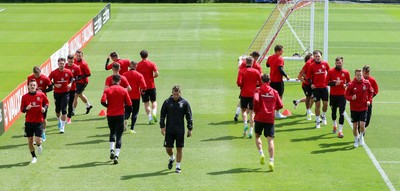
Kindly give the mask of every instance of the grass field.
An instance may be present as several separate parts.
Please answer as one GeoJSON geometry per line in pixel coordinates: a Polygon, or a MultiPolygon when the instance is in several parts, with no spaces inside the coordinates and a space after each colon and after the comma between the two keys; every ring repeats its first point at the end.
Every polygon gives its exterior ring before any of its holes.
{"type": "MultiPolygon", "coordinates": [[[[268,4],[157,5],[121,4],[112,4],[112,18],[84,50],[86,59],[91,67],[92,75],[86,93],[94,107],[90,115],[84,115],[84,106],[80,103],[77,113],[63,135],[58,134],[52,104],[49,113],[48,139],[44,144],[44,151],[35,165],[29,164],[30,156],[25,139],[22,135],[23,117],[19,119],[11,129],[0,137],[0,167],[2,174],[0,182],[4,190],[183,190],[389,190],[387,185],[363,148],[353,149],[353,138],[350,126],[346,123],[343,139],[338,139],[331,131],[331,123],[328,116],[328,126],[314,130],[314,123],[305,120],[303,105],[293,110],[291,100],[302,96],[299,83],[286,84],[284,97],[285,109],[292,111],[293,117],[276,121],[276,145],[275,172],[269,172],[267,166],[261,166],[254,140],[241,137],[242,124],[232,121],[239,90],[235,84],[237,71],[236,58],[244,52],[273,7],[268,4]],[[119,165],[113,165],[109,159],[108,129],[106,119],[97,115],[103,107],[99,104],[105,77],[111,73],[104,71],[104,62],[110,51],[117,51],[121,57],[137,60],[141,49],[150,50],[149,58],[159,65],[160,77],[156,80],[159,106],[170,94],[171,87],[178,83],[182,88],[182,96],[190,102],[194,115],[194,126],[193,137],[186,140],[181,175],[167,169],[168,158],[162,146],[163,138],[157,125],[147,125],[143,107],[141,107],[135,134],[124,134],[119,165]]],[[[399,122],[399,80],[396,76],[400,71],[397,62],[400,58],[400,38],[398,34],[400,30],[400,5],[346,5],[330,4],[329,62],[339,55],[345,58],[345,68],[351,71],[368,63],[373,68],[371,73],[378,81],[381,91],[374,101],[374,113],[365,141],[395,189],[400,190],[400,153],[398,138],[400,134],[396,129],[399,122]]],[[[8,10],[0,13],[0,23],[3,24],[3,17],[12,17],[7,12],[12,10],[40,12],[43,18],[55,17],[54,13],[44,16],[43,7],[66,8],[72,10],[77,7],[89,9],[81,19],[71,15],[65,15],[77,26],[70,33],[58,36],[51,48],[45,42],[22,43],[29,40],[21,40],[20,48],[12,53],[38,60],[21,63],[21,80],[11,80],[1,84],[19,84],[37,62],[41,63],[67,40],[93,15],[99,11],[103,4],[58,4],[16,5],[0,4],[8,10]],[[42,43],[47,45],[39,47],[47,52],[31,54],[42,43]]],[[[50,28],[55,29],[65,26],[54,22],[50,28]]],[[[34,39],[46,38],[49,31],[44,32],[34,39]]],[[[13,61],[15,57],[5,56],[7,62],[13,61]]],[[[1,66],[1,75],[9,72],[1,66]]],[[[0,33],[12,34],[3,30],[0,33]]],[[[23,15],[15,13],[14,17],[23,15]]]]}

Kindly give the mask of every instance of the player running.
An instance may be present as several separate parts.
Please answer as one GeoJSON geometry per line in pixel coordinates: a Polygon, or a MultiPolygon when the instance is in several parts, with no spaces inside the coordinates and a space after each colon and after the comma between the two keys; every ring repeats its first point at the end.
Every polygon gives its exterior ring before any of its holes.
{"type": "MultiPolygon", "coordinates": [[[[379,90],[379,88],[375,78],[370,75],[370,67],[367,65],[366,64],[363,68],[363,75],[364,79],[368,80],[370,83],[374,91],[372,98],[373,98],[378,94],[379,90]]],[[[365,127],[366,129],[369,125],[372,114],[372,101],[374,100],[371,100],[371,102],[369,106],[368,105],[367,117],[365,127]]],[[[364,132],[364,137],[365,135],[365,130],[364,132]]]]}
{"type": "MultiPolygon", "coordinates": [[[[67,120],[67,124],[71,124],[72,123],[71,121],[73,110],[73,103],[75,98],[76,90],[76,82],[73,82],[71,87],[69,90],[69,99],[68,103],[67,120]]],[[[65,64],[65,68],[71,70],[72,73],[74,78],[76,79],[77,78],[81,75],[80,67],[78,65],[74,64],[74,56],[75,55],[71,54],[67,56],[67,64],[65,64]]]]}
{"type": "Polygon", "coordinates": [[[87,78],[91,76],[91,72],[87,63],[83,58],[83,53],[81,50],[77,50],[75,54],[74,64],[75,64],[79,66],[81,71],[81,75],[77,78],[76,85],[76,94],[74,98],[73,107],[73,111],[72,115],[74,115],[78,102],[78,97],[85,103],[86,107],[86,114],[88,114],[93,107],[89,102],[88,98],[83,93],[88,84],[89,80],[90,79],[87,78]]]}
{"type": "Polygon", "coordinates": [[[304,58],[305,63],[298,75],[298,79],[302,82],[302,88],[305,95],[306,96],[302,98],[297,100],[293,100],[294,108],[296,109],[298,104],[301,102],[305,102],[306,110],[306,118],[307,120],[311,120],[311,117],[313,114],[311,110],[312,106],[314,102],[312,98],[312,91],[311,87],[309,83],[306,79],[306,76],[308,68],[311,64],[314,61],[311,53],[308,53],[304,58]]]}
{"type": "Polygon", "coordinates": [[[122,75],[126,72],[127,72],[129,68],[130,62],[128,59],[120,59],[117,53],[116,52],[112,52],[107,59],[105,66],[105,70],[109,70],[113,68],[112,67],[114,63],[117,63],[120,65],[120,69],[119,74],[122,75]],[[110,60],[110,57],[113,62],[113,63],[109,64],[110,60]]]}

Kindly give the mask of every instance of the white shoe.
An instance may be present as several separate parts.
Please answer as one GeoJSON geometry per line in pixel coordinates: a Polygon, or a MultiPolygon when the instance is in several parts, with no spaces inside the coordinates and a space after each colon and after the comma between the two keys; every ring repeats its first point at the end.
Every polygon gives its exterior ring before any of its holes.
{"type": "Polygon", "coordinates": [[[364,137],[361,135],[359,139],[359,145],[362,146],[363,146],[365,142],[364,141],[364,137]]]}
{"type": "Polygon", "coordinates": [[[37,149],[38,154],[41,154],[43,151],[42,145],[40,145],[37,149]]]}
{"type": "Polygon", "coordinates": [[[276,113],[275,116],[275,118],[282,119],[287,118],[287,116],[285,116],[281,113],[276,113]]]}
{"type": "Polygon", "coordinates": [[[354,145],[355,149],[356,148],[359,146],[358,139],[356,139],[354,145]]]}
{"type": "Polygon", "coordinates": [[[317,129],[321,128],[320,125],[320,123],[318,122],[316,123],[316,127],[317,129]]]}
{"type": "Polygon", "coordinates": [[[322,117],[322,123],[323,125],[327,125],[327,122],[326,117],[322,117]]]}
{"type": "Polygon", "coordinates": [[[32,164],[35,164],[37,162],[37,158],[35,157],[33,157],[31,161],[32,164]]]}
{"type": "Polygon", "coordinates": [[[307,113],[306,118],[308,120],[312,120],[311,115],[310,113],[307,113]]]}
{"type": "Polygon", "coordinates": [[[311,116],[315,116],[315,114],[311,112],[310,114],[311,116]]]}
{"type": "Polygon", "coordinates": [[[64,127],[61,127],[60,129],[60,133],[63,134],[64,132],[64,127]]]}

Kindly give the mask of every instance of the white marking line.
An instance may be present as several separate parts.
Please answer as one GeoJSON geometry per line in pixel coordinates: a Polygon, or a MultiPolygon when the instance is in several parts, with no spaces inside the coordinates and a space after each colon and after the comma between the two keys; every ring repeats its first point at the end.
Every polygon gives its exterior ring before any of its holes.
{"type": "Polygon", "coordinates": [[[379,161],[379,163],[384,164],[400,164],[400,161],[379,161]]]}
{"type": "Polygon", "coordinates": [[[6,9],[2,8],[1,7],[0,12],[2,12],[6,9]]]}
{"type": "MultiPolygon", "coordinates": [[[[371,160],[380,174],[390,191],[395,191],[395,189],[393,185],[388,177],[373,154],[365,142],[363,146],[363,147],[371,160]]],[[[350,118],[347,113],[348,112],[344,112],[344,115],[351,128],[353,129],[353,126],[350,118]]]]}

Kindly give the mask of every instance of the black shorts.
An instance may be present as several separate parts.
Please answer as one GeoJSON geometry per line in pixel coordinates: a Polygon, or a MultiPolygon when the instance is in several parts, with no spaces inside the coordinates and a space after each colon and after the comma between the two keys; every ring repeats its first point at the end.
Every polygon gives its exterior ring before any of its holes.
{"type": "Polygon", "coordinates": [[[151,101],[152,102],[156,101],[156,88],[152,89],[149,89],[145,90],[144,94],[141,95],[142,98],[142,102],[147,102],[151,101]]]}
{"type": "Polygon", "coordinates": [[[316,88],[314,89],[313,90],[313,97],[315,102],[317,102],[321,100],[322,98],[322,101],[328,101],[328,89],[326,88],[316,88]]]}
{"type": "Polygon", "coordinates": [[[64,92],[66,93],[54,93],[55,107],[55,111],[56,113],[60,113],[60,112],[64,115],[68,114],[67,113],[67,107],[69,99],[69,92],[64,92]]]}
{"type": "Polygon", "coordinates": [[[329,105],[334,108],[338,108],[337,107],[341,108],[345,108],[346,104],[346,100],[344,94],[343,96],[331,95],[330,96],[329,101],[329,105]]]}
{"type": "Polygon", "coordinates": [[[87,86],[89,84],[85,83],[78,83],[77,81],[76,86],[76,94],[80,94],[83,93],[83,92],[87,86]]]}
{"type": "Polygon", "coordinates": [[[367,118],[367,110],[365,111],[351,111],[351,119],[352,123],[358,122],[363,121],[361,122],[365,122],[367,118]]]}
{"type": "Polygon", "coordinates": [[[304,85],[306,86],[302,86],[303,91],[306,97],[312,97],[313,93],[313,91],[310,85],[304,85]]]}
{"type": "Polygon", "coordinates": [[[240,104],[241,108],[245,108],[248,109],[253,110],[253,97],[241,97],[240,100],[240,104]]]}
{"type": "Polygon", "coordinates": [[[124,115],[120,115],[118,116],[107,116],[108,125],[110,129],[112,129],[116,131],[123,131],[124,125],[124,115]]]}
{"type": "Polygon", "coordinates": [[[184,146],[184,133],[167,133],[165,134],[164,147],[171,148],[175,147],[174,146],[174,142],[176,142],[176,147],[179,148],[183,148],[184,146]]]}
{"type": "Polygon", "coordinates": [[[29,137],[33,137],[34,134],[37,137],[41,137],[43,132],[43,123],[39,123],[25,122],[25,132],[28,138],[29,137]]]}
{"type": "Polygon", "coordinates": [[[259,135],[262,135],[263,130],[264,132],[264,136],[266,137],[270,137],[274,138],[274,124],[270,123],[266,123],[260,122],[255,121],[255,133],[259,135]]]}
{"type": "Polygon", "coordinates": [[[270,87],[271,87],[277,91],[280,97],[282,97],[284,92],[284,82],[272,82],[270,83],[270,87]]]}

